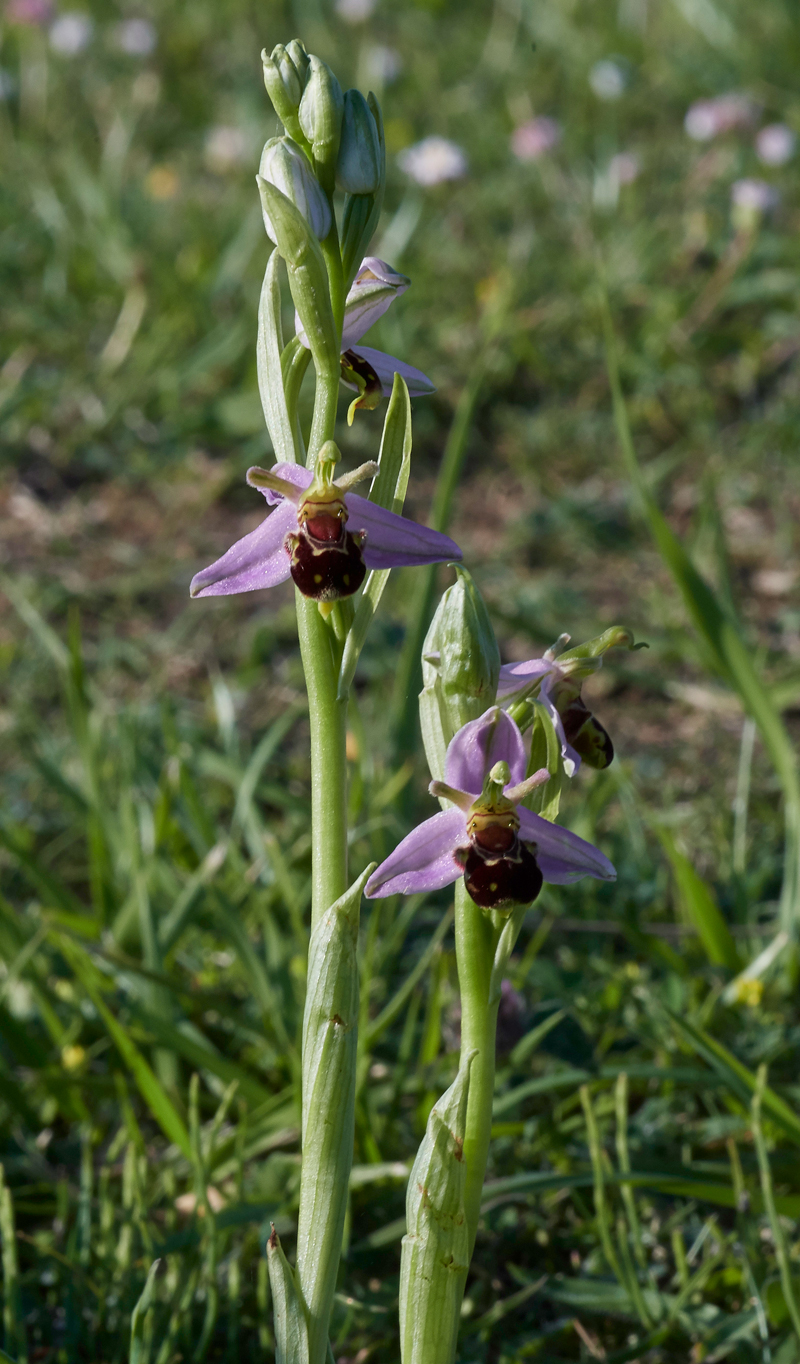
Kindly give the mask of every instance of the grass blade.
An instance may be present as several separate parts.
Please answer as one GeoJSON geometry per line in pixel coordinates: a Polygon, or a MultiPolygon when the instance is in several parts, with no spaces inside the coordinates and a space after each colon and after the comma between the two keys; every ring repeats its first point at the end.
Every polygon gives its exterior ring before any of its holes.
{"type": "Polygon", "coordinates": [[[617,345],[605,283],[601,279],[601,306],[605,340],[606,364],[612,396],[615,425],[626,469],[659,551],[682,596],[690,618],[711,654],[718,672],[737,691],[744,706],[757,725],[783,790],[785,809],[786,852],[781,902],[781,924],[797,940],[800,935],[800,781],[794,749],[779,713],[752,660],[752,653],[740,634],[738,626],[724,610],[709,584],[702,578],[657,505],[647,485],[633,443],[620,377],[617,345]]]}
{"type": "Polygon", "coordinates": [[[138,1088],[152,1115],[164,1133],[187,1157],[191,1156],[189,1136],[184,1123],[166,1092],[126,1030],[109,1009],[102,998],[94,968],[88,955],[76,944],[61,936],[58,946],[69,961],[102,1019],[110,1036],[131,1073],[138,1088]]]}

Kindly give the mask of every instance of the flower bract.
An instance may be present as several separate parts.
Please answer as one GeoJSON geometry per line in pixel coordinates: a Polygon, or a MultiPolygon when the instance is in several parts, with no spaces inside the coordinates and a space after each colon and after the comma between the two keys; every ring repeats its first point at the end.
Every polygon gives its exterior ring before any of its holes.
{"type": "Polygon", "coordinates": [[[516,904],[532,903],[544,882],[568,884],[588,875],[603,880],[615,880],[615,869],[602,852],[570,831],[538,816],[521,803],[528,794],[548,777],[543,770],[525,779],[526,755],[521,732],[511,716],[495,706],[478,719],[460,728],[447,749],[444,782],[431,782],[431,793],[448,800],[453,807],[431,817],[409,834],[373,874],[366,886],[367,896],[382,897],[397,893],[410,894],[439,889],[463,876],[470,897],[483,908],[508,912],[516,904]]]}
{"type": "Polygon", "coordinates": [[[324,604],[353,594],[360,587],[367,570],[462,560],[461,550],[451,539],[349,491],[353,484],[375,474],[378,465],[370,463],[333,481],[333,467],[340,454],[333,442],[325,443],[318,458],[316,474],[297,464],[279,463],[270,470],[249,469],[246,481],[261,491],[274,509],[257,529],[234,544],[226,554],[192,579],[191,596],[226,595],[274,586],[292,577],[301,593],[324,604]]]}

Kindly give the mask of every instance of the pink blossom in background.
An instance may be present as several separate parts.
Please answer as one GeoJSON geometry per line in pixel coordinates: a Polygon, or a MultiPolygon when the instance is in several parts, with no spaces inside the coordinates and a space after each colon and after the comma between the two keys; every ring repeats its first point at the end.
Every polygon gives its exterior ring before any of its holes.
{"type": "Polygon", "coordinates": [[[693,140],[701,142],[709,141],[721,134],[735,129],[749,126],[754,120],[757,110],[755,104],[748,96],[738,93],[729,93],[709,99],[697,101],[691,105],[685,116],[684,125],[686,131],[693,140]]]}
{"type": "Polygon", "coordinates": [[[8,0],[5,10],[5,18],[10,22],[34,27],[43,26],[49,22],[52,17],[54,10],[52,0],[8,0]]]}
{"type": "Polygon", "coordinates": [[[785,124],[778,123],[768,125],[761,129],[757,135],[755,144],[758,157],[764,165],[775,166],[781,166],[788,162],[794,154],[796,145],[795,133],[785,124]]]}
{"type": "Polygon", "coordinates": [[[429,187],[445,181],[463,178],[467,172],[467,158],[461,147],[445,138],[435,135],[426,138],[401,152],[397,157],[400,168],[419,185],[429,187]]]}
{"type": "Polygon", "coordinates": [[[622,152],[613,156],[609,164],[609,172],[618,185],[624,185],[632,183],[637,179],[641,169],[639,159],[635,154],[628,152],[622,152]]]}
{"type": "Polygon", "coordinates": [[[511,137],[511,148],[513,153],[520,161],[533,162],[551,150],[561,141],[562,129],[556,120],[545,116],[540,116],[532,119],[515,128],[511,137]]]}
{"type": "Polygon", "coordinates": [[[775,207],[779,201],[779,194],[773,186],[764,181],[754,178],[742,178],[733,183],[731,190],[731,199],[735,208],[761,213],[775,207]]]}

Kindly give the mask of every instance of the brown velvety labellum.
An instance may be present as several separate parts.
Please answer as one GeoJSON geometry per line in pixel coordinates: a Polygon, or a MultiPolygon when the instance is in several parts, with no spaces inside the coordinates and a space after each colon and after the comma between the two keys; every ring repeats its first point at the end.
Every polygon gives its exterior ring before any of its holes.
{"type": "Polygon", "coordinates": [[[304,596],[323,602],[333,601],[352,595],[361,585],[367,573],[362,553],[360,537],[349,532],[337,521],[338,541],[316,537],[310,533],[310,528],[322,520],[326,538],[330,529],[328,524],[335,518],[324,516],[315,518],[300,529],[298,534],[288,535],[286,543],[290,556],[290,570],[293,581],[304,596]]]}
{"type": "Polygon", "coordinates": [[[488,854],[505,853],[512,849],[517,840],[515,829],[501,825],[489,825],[477,831],[472,835],[473,841],[488,854]]]}
{"type": "Polygon", "coordinates": [[[572,741],[572,746],[586,764],[594,769],[603,770],[609,766],[614,757],[614,748],[610,737],[605,729],[593,715],[586,722],[572,741]]]}
{"type": "Polygon", "coordinates": [[[305,527],[308,535],[312,541],[319,541],[325,543],[335,543],[340,542],[342,535],[342,523],[338,517],[324,514],[320,514],[305,521],[305,527]]]}
{"type": "Polygon", "coordinates": [[[506,911],[517,905],[533,903],[540,892],[544,880],[533,853],[509,830],[500,830],[495,826],[495,832],[511,833],[513,841],[510,849],[493,854],[485,848],[485,837],[488,829],[481,831],[482,846],[475,839],[460,859],[464,868],[465,886],[470,896],[481,908],[506,911]]]}
{"type": "Polygon", "coordinates": [[[344,365],[360,377],[366,385],[366,395],[381,394],[381,382],[374,368],[365,357],[359,355],[351,349],[343,353],[342,358],[344,365]]]}
{"type": "Polygon", "coordinates": [[[577,696],[562,713],[562,721],[567,742],[571,745],[587,765],[598,770],[602,770],[609,766],[614,756],[613,744],[606,730],[592,714],[581,698],[577,696]]]}

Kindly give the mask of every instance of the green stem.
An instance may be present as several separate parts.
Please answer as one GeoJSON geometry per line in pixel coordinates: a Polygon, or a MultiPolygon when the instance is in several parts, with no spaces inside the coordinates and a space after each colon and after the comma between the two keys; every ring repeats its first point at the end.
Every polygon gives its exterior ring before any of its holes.
{"type": "MultiPolygon", "coordinates": [[[[352,1111],[343,1121],[339,1103],[342,1091],[354,1092],[356,1054],[354,1044],[344,1054],[338,1092],[330,1093],[313,1084],[313,1054],[303,1056],[303,1161],[301,1178],[297,1276],[308,1319],[309,1364],[323,1364],[327,1351],[328,1328],[340,1255],[353,1143],[352,1111]],[[320,1239],[312,1234],[321,1217],[325,1234],[320,1239]],[[301,1253],[301,1246],[313,1244],[314,1254],[301,1253]],[[309,1208],[313,1209],[312,1226],[309,1230],[309,1208]]],[[[312,933],[347,888],[347,801],[346,732],[347,702],[336,699],[342,648],[330,623],[323,618],[316,602],[296,593],[299,640],[309,699],[312,801],[312,933]]],[[[322,445],[334,436],[340,375],[318,372],[307,464],[313,468],[322,445]]],[[[321,1006],[312,984],[306,1002],[303,1039],[321,1006]]],[[[339,1031],[357,1026],[355,1018],[339,1031]]],[[[336,931],[347,932],[344,922],[336,931]]]]}
{"type": "Polygon", "coordinates": [[[347,889],[346,754],[345,750],[347,703],[337,699],[339,661],[335,638],[320,614],[316,603],[297,592],[296,597],[299,640],[308,693],[311,749],[312,863],[312,931],[319,918],[347,889]]]}
{"type": "Polygon", "coordinates": [[[455,927],[456,953],[461,999],[461,1043],[462,1055],[477,1050],[470,1074],[464,1152],[466,1168],[465,1204],[469,1238],[469,1252],[471,1257],[477,1232],[481,1195],[488,1157],[491,1131],[495,1070],[496,1025],[500,996],[499,983],[492,980],[494,960],[501,934],[489,915],[478,907],[467,893],[462,879],[458,881],[455,893],[455,927]]]}
{"type": "Polygon", "coordinates": [[[334,436],[339,389],[339,370],[326,374],[318,372],[313,416],[308,448],[307,467],[313,469],[320,449],[325,442],[334,436]]]}

